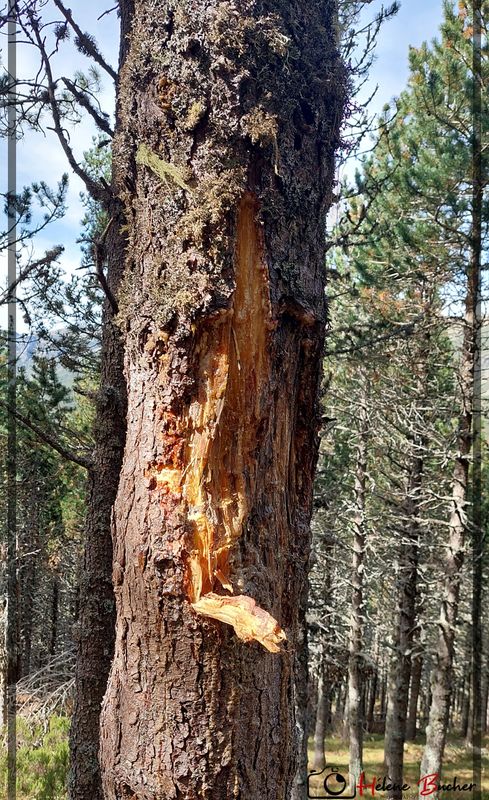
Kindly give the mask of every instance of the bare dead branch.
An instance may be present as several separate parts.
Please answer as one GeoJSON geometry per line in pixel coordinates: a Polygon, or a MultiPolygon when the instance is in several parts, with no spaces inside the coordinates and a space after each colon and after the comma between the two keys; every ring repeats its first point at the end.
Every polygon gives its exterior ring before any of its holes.
{"type": "Polygon", "coordinates": [[[46,75],[48,90],[48,95],[54,126],[54,130],[58,138],[69,163],[72,169],[84,183],[87,189],[93,198],[101,203],[104,207],[108,207],[111,199],[106,190],[102,185],[93,180],[87,172],[83,169],[75,158],[62,125],[60,112],[55,93],[56,84],[53,78],[50,61],[45,47],[45,43],[41,36],[38,22],[32,13],[33,12],[29,12],[29,19],[36,43],[40,52],[46,75]]]}
{"type": "Polygon", "coordinates": [[[78,89],[74,83],[69,79],[63,76],[62,80],[68,89],[73,95],[77,101],[90,115],[101,130],[111,137],[113,137],[114,133],[109,124],[108,119],[98,112],[90,102],[86,94],[78,89]]]}

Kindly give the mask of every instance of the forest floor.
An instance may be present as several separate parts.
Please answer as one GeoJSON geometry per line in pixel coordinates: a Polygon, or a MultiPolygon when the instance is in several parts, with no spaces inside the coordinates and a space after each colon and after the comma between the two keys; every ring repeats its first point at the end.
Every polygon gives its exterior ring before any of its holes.
{"type": "MultiPolygon", "coordinates": [[[[27,724],[23,719],[18,719],[17,790],[17,800],[66,800],[66,782],[68,763],[68,741],[69,717],[53,715],[44,726],[27,724]]],[[[472,755],[460,737],[449,736],[443,774],[444,782],[451,782],[456,778],[461,785],[472,782],[472,755]]],[[[373,734],[365,736],[364,749],[364,767],[366,782],[371,783],[374,777],[380,782],[385,773],[383,765],[384,740],[382,735],[373,734]]],[[[424,742],[421,736],[417,742],[408,744],[405,750],[405,780],[412,788],[403,794],[403,800],[417,800],[417,784],[424,742]]],[[[326,738],[326,753],[328,769],[336,768],[347,778],[348,772],[348,749],[346,741],[339,736],[326,738]]],[[[485,736],[482,764],[483,773],[482,788],[482,800],[489,800],[489,736],[485,736]]],[[[6,795],[7,762],[6,751],[0,751],[0,797],[6,795]]],[[[441,793],[443,800],[466,798],[472,800],[472,792],[450,792],[441,793]]],[[[387,792],[376,791],[374,797],[378,800],[386,800],[387,792]]],[[[313,797],[326,798],[327,794],[323,790],[311,792],[313,797]]],[[[373,796],[367,788],[362,796],[368,800],[373,796]]],[[[346,799],[349,793],[345,791],[335,796],[346,799]]],[[[312,740],[309,744],[309,756],[312,764],[312,740]]],[[[327,773],[322,773],[323,780],[327,773]]],[[[356,796],[361,797],[358,790],[356,796]]]]}
{"type": "MultiPolygon", "coordinates": [[[[460,785],[472,783],[473,776],[472,752],[465,746],[462,738],[450,734],[447,744],[441,783],[452,784],[455,778],[460,785]]],[[[364,767],[366,782],[371,784],[374,776],[381,782],[385,772],[383,764],[384,738],[379,734],[366,734],[364,742],[364,767]]],[[[405,767],[404,780],[411,788],[403,793],[404,800],[413,800],[417,795],[420,765],[425,740],[420,735],[416,742],[411,742],[406,745],[404,753],[404,761],[405,767]]],[[[348,744],[340,737],[328,737],[325,744],[326,760],[327,767],[334,767],[347,778],[348,774],[348,744]]],[[[483,744],[482,771],[482,800],[489,800],[489,736],[485,736],[483,744]]],[[[472,791],[446,791],[439,796],[445,800],[456,798],[472,798],[472,791]]],[[[387,798],[387,792],[375,791],[375,798],[387,798]]],[[[309,747],[309,757],[312,764],[313,746],[310,740],[309,747]]],[[[363,797],[372,798],[371,790],[366,788],[363,797]]],[[[317,794],[317,798],[326,794],[317,794]]],[[[357,798],[361,795],[357,790],[357,798]]],[[[342,793],[346,798],[347,792],[342,793]]]]}

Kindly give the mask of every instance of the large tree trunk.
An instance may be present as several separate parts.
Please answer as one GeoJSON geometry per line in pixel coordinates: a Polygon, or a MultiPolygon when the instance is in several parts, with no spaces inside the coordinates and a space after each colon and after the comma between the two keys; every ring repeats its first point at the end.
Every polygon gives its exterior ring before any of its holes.
{"type": "MultiPolygon", "coordinates": [[[[388,775],[395,786],[392,796],[395,800],[401,800],[402,796],[404,744],[406,736],[406,727],[411,669],[411,657],[416,617],[417,578],[419,554],[419,526],[416,520],[419,514],[419,494],[423,470],[423,461],[419,455],[414,454],[409,468],[403,513],[405,529],[402,533],[399,556],[398,601],[395,650],[391,662],[389,680],[385,738],[385,759],[388,775]]],[[[413,442],[413,447],[418,449],[419,443],[413,442]]]]}
{"type": "Polygon", "coordinates": [[[294,2],[190,2],[149,4],[136,0],[131,25],[122,26],[130,50],[120,76],[114,174],[125,203],[130,239],[119,319],[125,336],[128,418],[127,440],[114,516],[114,577],[117,611],[116,651],[103,710],[101,752],[105,800],[173,798],[286,798],[291,791],[297,756],[294,708],[303,671],[297,664],[303,625],[313,474],[317,448],[316,404],[324,323],[324,215],[331,198],[333,155],[341,112],[341,80],[334,36],[333,3],[320,0],[301,6],[294,2]]]}

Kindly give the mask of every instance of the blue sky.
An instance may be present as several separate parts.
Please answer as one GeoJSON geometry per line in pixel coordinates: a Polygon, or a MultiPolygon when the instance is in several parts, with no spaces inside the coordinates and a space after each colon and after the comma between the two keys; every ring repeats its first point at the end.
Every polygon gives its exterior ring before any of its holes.
{"type": "MultiPolygon", "coordinates": [[[[373,111],[378,111],[404,88],[408,72],[408,45],[418,46],[422,41],[432,39],[437,33],[442,13],[442,0],[402,0],[399,14],[383,27],[379,38],[375,61],[365,93],[369,95],[377,84],[378,90],[371,107],[373,111]]],[[[73,271],[80,264],[80,249],[76,243],[80,230],[80,220],[84,213],[78,196],[83,187],[80,181],[67,167],[64,155],[53,133],[47,130],[45,135],[28,133],[18,146],[18,189],[34,181],[45,180],[51,185],[55,184],[63,172],[68,171],[70,183],[67,214],[62,220],[49,226],[35,242],[34,251],[39,255],[55,244],[63,244],[65,248],[62,263],[67,272],[73,271]]],[[[106,59],[115,66],[117,61],[118,41],[117,19],[114,14],[98,20],[98,16],[113,3],[108,2],[72,0],[71,6],[74,16],[84,30],[93,32],[106,59]]],[[[70,47],[64,47],[61,51],[55,66],[56,73],[71,76],[74,70],[86,68],[88,61],[70,47]]],[[[91,138],[95,131],[89,121],[76,125],[70,132],[70,139],[75,153],[81,155],[91,144],[91,138]]],[[[31,74],[35,63],[36,54],[24,45],[18,45],[18,71],[20,76],[31,74]]],[[[108,78],[103,85],[100,97],[101,106],[110,110],[113,104],[112,87],[108,78]]],[[[370,16],[381,7],[379,0],[374,0],[366,12],[370,16]]],[[[2,186],[6,184],[6,165],[1,174],[2,186]]],[[[6,259],[1,257],[2,274],[6,274],[6,259]]],[[[6,153],[6,145],[4,140],[1,147],[6,153]]]]}
{"type": "MultiPolygon", "coordinates": [[[[383,105],[402,90],[408,77],[408,50],[410,45],[418,46],[424,41],[429,41],[437,35],[442,18],[442,0],[401,0],[401,7],[397,15],[381,31],[376,52],[376,60],[371,71],[369,84],[371,88],[378,84],[379,89],[374,101],[375,110],[379,111],[383,105]]],[[[376,3],[375,8],[380,7],[376,3]]]]}

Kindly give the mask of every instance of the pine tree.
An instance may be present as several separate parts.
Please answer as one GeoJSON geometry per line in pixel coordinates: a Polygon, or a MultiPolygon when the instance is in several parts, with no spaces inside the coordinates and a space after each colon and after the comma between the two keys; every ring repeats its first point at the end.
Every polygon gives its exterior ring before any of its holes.
{"type": "MultiPolygon", "coordinates": [[[[411,75],[408,88],[392,108],[386,108],[373,155],[365,161],[350,199],[338,239],[345,249],[347,262],[377,296],[392,297],[401,313],[373,315],[367,327],[352,323],[335,349],[339,353],[361,347],[366,354],[374,341],[392,342],[401,335],[412,340],[411,354],[425,372],[418,375],[419,388],[426,386],[427,372],[439,352],[443,366],[432,374],[445,384],[441,397],[447,398],[438,408],[438,418],[425,414],[427,398],[418,390],[411,396],[419,409],[415,422],[416,438],[412,437],[413,428],[406,415],[410,400],[405,396],[393,405],[406,421],[407,451],[423,457],[424,484],[431,493],[429,473],[447,478],[447,459],[451,460],[452,499],[449,507],[423,500],[424,517],[446,515],[450,533],[448,544],[435,549],[442,563],[429,562],[445,578],[438,641],[431,641],[437,657],[432,676],[432,699],[425,754],[422,767],[424,773],[440,772],[447,726],[464,547],[468,528],[468,487],[474,371],[477,359],[476,300],[479,292],[481,243],[487,240],[487,105],[483,102],[481,118],[482,135],[481,184],[474,184],[473,162],[475,145],[471,139],[473,79],[471,73],[472,31],[469,11],[462,2],[457,13],[447,2],[441,40],[411,52],[411,75]],[[450,359],[449,348],[438,349],[447,331],[451,333],[458,324],[463,332],[460,354],[450,359]],[[458,415],[450,403],[450,379],[458,389],[458,415]],[[445,459],[434,457],[443,430],[445,459]],[[464,318],[460,319],[459,307],[465,306],[464,318]],[[428,310],[431,324],[423,322],[428,310]],[[459,430],[451,431],[451,420],[459,430]]],[[[412,670],[409,662],[414,632],[411,623],[406,626],[407,640],[398,637],[393,665],[386,756],[396,776],[402,775],[402,751],[407,703],[407,676],[412,670]]],[[[408,566],[418,560],[417,534],[406,552],[406,534],[401,535],[398,566],[399,579],[411,569],[410,586],[416,585],[416,571],[408,566]]],[[[423,494],[409,490],[406,495],[412,507],[398,506],[401,531],[421,516],[416,510],[423,494]]],[[[417,603],[410,590],[406,596],[403,579],[399,581],[399,622],[409,607],[410,618],[417,603]]],[[[487,51],[483,50],[483,73],[487,73],[487,51]]],[[[384,367],[382,382],[387,385],[389,369],[384,367]]]]}

